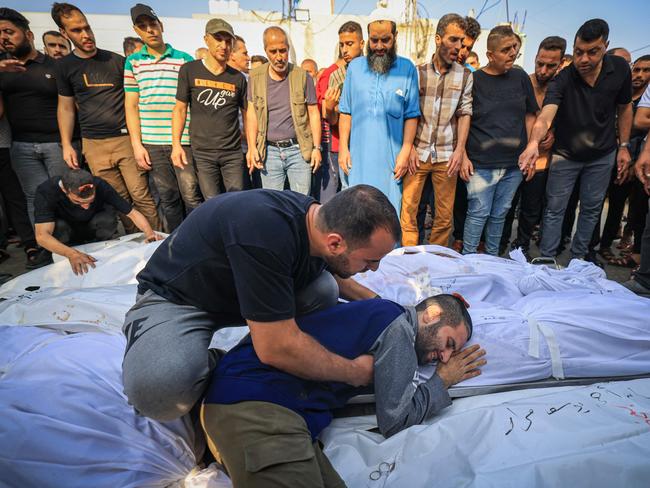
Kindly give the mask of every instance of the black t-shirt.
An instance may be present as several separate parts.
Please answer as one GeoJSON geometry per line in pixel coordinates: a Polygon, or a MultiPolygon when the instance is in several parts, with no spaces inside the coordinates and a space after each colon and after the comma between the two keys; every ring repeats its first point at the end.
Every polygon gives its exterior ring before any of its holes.
{"type": "Polygon", "coordinates": [[[473,73],[473,112],[467,145],[467,155],[474,165],[484,168],[503,168],[517,166],[519,156],[528,143],[525,121],[526,113],[536,113],[539,109],[529,76],[522,69],[514,68],[501,75],[490,75],[479,69],[473,73]]]}
{"type": "Polygon", "coordinates": [[[555,120],[556,126],[554,152],[569,160],[586,162],[598,159],[617,149],[616,125],[617,105],[630,103],[632,94],[631,71],[626,61],[619,56],[605,55],[601,71],[593,88],[588,85],[582,78],[573,64],[561,71],[549,84],[543,105],[558,105],[558,111],[555,120]]]}
{"type": "Polygon", "coordinates": [[[176,97],[180,101],[189,104],[191,116],[190,124],[191,144],[195,148],[203,150],[222,150],[241,151],[241,134],[239,124],[239,110],[246,107],[246,89],[247,81],[243,74],[228,65],[224,72],[216,76],[205,67],[201,59],[184,64],[180,69],[176,97]]]}
{"type": "Polygon", "coordinates": [[[70,223],[81,223],[88,222],[96,214],[104,209],[108,204],[121,213],[127,214],[131,212],[132,208],[131,204],[123,198],[106,182],[98,177],[93,177],[95,188],[95,198],[87,210],[73,203],[70,200],[62,190],[60,184],[60,177],[54,177],[40,184],[36,191],[34,203],[34,211],[35,223],[50,223],[60,219],[64,220],[70,223]]]}
{"type": "Polygon", "coordinates": [[[258,189],[241,192],[226,193],[208,200],[190,214],[187,218],[154,253],[143,270],[137,276],[139,293],[151,290],[174,303],[192,305],[211,314],[215,322],[215,327],[241,325],[245,319],[268,322],[293,318],[296,314],[295,294],[318,277],[326,265],[322,259],[310,256],[306,219],[308,208],[316,201],[312,198],[295,192],[258,189]]]}
{"type": "Polygon", "coordinates": [[[124,106],[124,94],[123,81],[125,57],[109,51],[98,49],[96,55],[88,59],[81,58],[72,53],[57,61],[57,79],[58,93],[63,96],[74,97],[77,104],[82,137],[93,139],[103,139],[127,134],[124,106]]]}
{"type": "Polygon", "coordinates": [[[58,97],[56,77],[56,60],[39,52],[36,58],[25,63],[26,72],[0,74],[0,90],[2,94],[5,110],[11,127],[13,140],[21,142],[60,142],[60,136],[57,121],[57,109],[58,97]]]}

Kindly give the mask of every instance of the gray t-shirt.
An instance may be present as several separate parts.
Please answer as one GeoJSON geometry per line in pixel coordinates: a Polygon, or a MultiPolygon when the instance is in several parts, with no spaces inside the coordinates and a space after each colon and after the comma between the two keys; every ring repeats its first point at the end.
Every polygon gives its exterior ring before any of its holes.
{"type": "MultiPolygon", "coordinates": [[[[288,139],[295,138],[296,134],[291,113],[289,83],[288,77],[281,81],[275,81],[267,74],[268,127],[266,140],[274,142],[288,139]]],[[[308,73],[307,76],[305,92],[305,104],[314,106],[317,102],[314,81],[308,73]]],[[[248,101],[252,100],[252,83],[248,84],[248,101]]]]}

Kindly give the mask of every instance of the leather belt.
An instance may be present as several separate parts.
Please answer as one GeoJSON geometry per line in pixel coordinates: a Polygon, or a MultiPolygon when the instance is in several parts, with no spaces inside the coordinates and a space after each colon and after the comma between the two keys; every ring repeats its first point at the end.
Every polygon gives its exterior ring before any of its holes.
{"type": "Polygon", "coordinates": [[[298,145],[298,141],[294,138],[289,139],[277,141],[267,141],[267,144],[275,147],[282,148],[287,148],[296,145],[298,145]]]}

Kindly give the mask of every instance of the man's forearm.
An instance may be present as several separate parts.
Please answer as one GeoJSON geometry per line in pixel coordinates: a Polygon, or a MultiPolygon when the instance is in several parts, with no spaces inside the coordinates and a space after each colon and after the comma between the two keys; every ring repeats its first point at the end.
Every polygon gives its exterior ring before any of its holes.
{"type": "Polygon", "coordinates": [[[148,221],[144,216],[144,215],[135,209],[133,209],[130,213],[126,215],[134,224],[137,228],[145,234],[145,237],[150,237],[155,233],[148,221]]]}
{"type": "Polygon", "coordinates": [[[174,108],[172,114],[172,145],[177,146],[181,146],[182,135],[186,121],[187,113],[187,108],[182,106],[177,103],[174,108]]]}
{"type": "Polygon", "coordinates": [[[321,119],[320,114],[318,110],[317,105],[309,105],[308,110],[309,122],[314,146],[321,146],[321,119]]]}
{"type": "Polygon", "coordinates": [[[410,118],[405,120],[404,124],[403,133],[403,139],[402,150],[411,152],[410,151],[413,146],[414,141],[417,130],[418,118],[410,118]]]}
{"type": "Polygon", "coordinates": [[[376,298],[378,294],[351,278],[346,279],[333,275],[339,287],[339,296],[346,300],[353,301],[376,298]]]}
{"type": "Polygon", "coordinates": [[[258,128],[257,117],[254,111],[253,104],[249,101],[246,117],[246,122],[245,126],[246,130],[246,135],[247,143],[249,148],[255,148],[256,144],[258,128]]]}
{"type": "Polygon", "coordinates": [[[618,131],[619,143],[628,143],[630,140],[631,131],[633,120],[633,111],[632,104],[628,104],[622,107],[618,106],[618,114],[617,123],[618,131]]]}
{"type": "Polygon", "coordinates": [[[141,133],[141,125],[138,104],[133,105],[127,101],[125,104],[125,110],[126,122],[132,146],[137,147],[142,144],[141,133]]]}
{"type": "Polygon", "coordinates": [[[75,122],[75,111],[68,108],[59,103],[57,110],[57,121],[59,126],[59,130],[61,138],[61,143],[63,146],[67,146],[71,145],[75,122]]]}
{"type": "Polygon", "coordinates": [[[457,138],[456,149],[460,149],[465,150],[469,132],[471,119],[471,115],[463,115],[458,117],[457,130],[457,138]]]}
{"type": "Polygon", "coordinates": [[[351,126],[351,115],[347,114],[341,113],[339,119],[339,139],[340,147],[344,148],[349,150],[349,145],[351,126]]]}
{"type": "Polygon", "coordinates": [[[76,252],[74,249],[64,244],[57,239],[51,234],[36,232],[36,238],[38,245],[51,252],[52,253],[63,256],[68,258],[76,252]]]}

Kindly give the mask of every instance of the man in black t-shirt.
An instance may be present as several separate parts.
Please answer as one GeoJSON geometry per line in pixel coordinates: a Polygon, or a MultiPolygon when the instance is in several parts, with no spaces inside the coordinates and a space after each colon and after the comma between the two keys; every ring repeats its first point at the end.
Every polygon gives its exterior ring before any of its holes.
{"type": "MultiPolygon", "coordinates": [[[[147,219],[153,228],[160,229],[160,223],[156,208],[150,193],[146,173],[137,166],[127,131],[125,117],[123,80],[125,58],[115,53],[96,48],[93,32],[84,14],[75,6],[65,3],[54,3],[52,9],[52,17],[62,33],[72,42],[75,48],[72,53],[57,62],[58,110],[58,121],[64,160],[70,168],[79,168],[77,156],[71,144],[76,112],[78,107],[82,139],[83,152],[92,173],[105,179],[124,199],[132,202],[147,219]]],[[[121,216],[127,233],[136,232],[136,226],[129,219],[121,216]]]]}
{"type": "MultiPolygon", "coordinates": [[[[29,28],[29,21],[17,11],[4,7],[0,11],[0,29],[4,48],[18,61],[14,68],[15,72],[4,72],[0,74],[0,91],[2,95],[2,107],[11,127],[12,136],[11,157],[13,168],[19,179],[27,201],[28,214],[33,224],[35,188],[49,178],[61,175],[67,167],[62,155],[57,119],[57,92],[55,60],[37,51],[34,47],[33,34],[29,28]]],[[[72,145],[78,150],[78,139],[72,145]]]]}
{"type": "Polygon", "coordinates": [[[622,181],[626,178],[631,160],[629,147],[632,123],[631,84],[631,73],[625,59],[607,54],[609,27],[603,19],[592,19],[583,24],[576,34],[574,42],[573,63],[557,75],[549,84],[542,110],[534,125],[528,145],[519,158],[521,166],[533,168],[539,152],[538,147],[554,120],[556,121],[555,141],[546,190],[546,205],[542,225],[543,232],[540,246],[541,256],[554,257],[560,243],[563,218],[576,181],[580,179],[580,209],[577,227],[571,247],[571,255],[575,258],[596,258],[588,256],[588,246],[599,217],[613,166],[617,165],[617,180],[622,181]]]}
{"type": "Polygon", "coordinates": [[[372,357],[345,359],[326,350],[297,327],[295,316],[335,305],[339,296],[351,300],[371,298],[376,294],[349,278],[357,272],[377,269],[379,262],[400,240],[400,226],[395,210],[382,192],[368,185],[359,185],[339,193],[321,207],[313,198],[294,192],[261,189],[223,194],[207,201],[194,211],[155,252],[138,276],[138,295],[136,303],[126,315],[124,329],[127,345],[123,366],[124,389],[130,403],[142,414],[160,420],[171,420],[189,412],[202,395],[218,358],[217,351],[208,349],[214,332],[220,328],[245,324],[249,326],[255,350],[262,362],[303,378],[346,382],[355,385],[367,384],[372,379],[372,357]]]}
{"type": "Polygon", "coordinates": [[[36,238],[39,244],[50,252],[65,256],[69,261],[75,274],[82,274],[88,272],[88,266],[94,267],[95,258],[70,247],[72,245],[111,239],[117,230],[117,221],[116,210],[128,216],[145,235],[147,241],[162,239],[152,229],[145,217],[128,202],[118,195],[116,191],[103,180],[83,170],[68,170],[62,176],[49,179],[38,187],[35,200],[35,220],[36,238]]]}
{"type": "Polygon", "coordinates": [[[243,114],[246,107],[246,79],[243,74],[227,64],[232,50],[235,37],[232,27],[226,22],[220,19],[211,19],[207,24],[204,38],[208,51],[206,58],[187,63],[181,67],[179,72],[176,101],[172,117],[172,160],[175,166],[182,168],[189,164],[181,143],[181,138],[189,105],[191,117],[190,123],[191,147],[196,166],[200,188],[205,199],[211,198],[225,191],[236,191],[244,189],[245,166],[242,150],[241,133],[239,129],[239,112],[243,114]]]}
{"type": "Polygon", "coordinates": [[[513,67],[519,43],[515,34],[509,26],[498,26],[491,30],[487,41],[489,65],[473,73],[473,112],[468,140],[466,145],[467,157],[463,163],[460,172],[461,178],[467,182],[468,207],[464,230],[463,254],[476,253],[484,225],[486,232],[486,253],[497,256],[506,216],[516,191],[522,180],[522,175],[517,163],[518,156],[525,147],[529,130],[533,125],[538,107],[530,79],[523,69],[513,67]]]}

